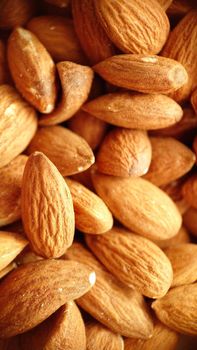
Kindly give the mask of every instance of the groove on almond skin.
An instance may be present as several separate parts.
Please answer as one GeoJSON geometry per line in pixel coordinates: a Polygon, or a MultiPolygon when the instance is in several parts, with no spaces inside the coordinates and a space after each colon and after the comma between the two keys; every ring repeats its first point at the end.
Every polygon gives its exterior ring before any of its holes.
{"type": "Polygon", "coordinates": [[[114,332],[124,336],[145,339],[151,337],[153,329],[153,323],[145,302],[142,296],[136,291],[126,286],[120,282],[101,265],[97,259],[86,249],[79,243],[74,243],[70,249],[66,253],[66,258],[84,263],[93,269],[96,273],[97,281],[94,287],[82,297],[77,300],[77,303],[92,316],[114,332]]]}
{"type": "Polygon", "coordinates": [[[124,348],[124,342],[121,336],[111,331],[110,330],[99,323],[94,321],[87,323],[86,326],[87,348],[87,350],[106,350],[104,349],[113,350],[123,350],[124,348]]]}
{"type": "Polygon", "coordinates": [[[94,186],[99,196],[102,198],[113,214],[123,225],[132,231],[152,240],[162,240],[171,238],[177,234],[181,226],[182,220],[181,216],[177,208],[171,199],[161,190],[146,180],[139,178],[120,178],[109,176],[99,173],[93,168],[92,174],[92,178],[94,186]]]}
{"type": "Polygon", "coordinates": [[[0,322],[0,338],[7,338],[22,333],[31,329],[46,319],[58,309],[62,305],[79,297],[87,292],[93,286],[96,277],[94,271],[88,267],[75,261],[51,260],[43,260],[41,261],[27,264],[20,267],[8,275],[0,285],[0,305],[1,309],[0,322]]]}
{"type": "Polygon", "coordinates": [[[61,100],[59,104],[53,112],[47,115],[42,115],[40,119],[40,125],[54,125],[62,122],[67,120],[73,116],[81,107],[88,97],[91,87],[93,79],[93,71],[90,67],[81,65],[71,62],[66,61],[64,62],[58,62],[57,67],[61,83],[62,91],[62,96],[61,100]]]}
{"type": "Polygon", "coordinates": [[[67,248],[72,244],[74,235],[74,213],[72,199],[70,192],[63,178],[51,161],[43,154],[35,151],[29,158],[26,165],[23,177],[21,202],[22,216],[25,232],[35,253],[46,258],[59,257],[64,254],[67,248]]]}
{"type": "Polygon", "coordinates": [[[43,152],[54,164],[58,169],[63,176],[67,176],[75,174],[84,171],[90,167],[94,162],[94,155],[91,149],[88,144],[84,139],[68,129],[61,126],[46,126],[39,129],[30,143],[27,150],[28,154],[30,154],[36,151],[43,152]]]}
{"type": "Polygon", "coordinates": [[[83,107],[82,109],[98,118],[116,126],[120,126],[125,128],[129,128],[145,130],[151,130],[168,127],[180,121],[183,115],[182,108],[177,103],[167,96],[158,94],[146,94],[122,92],[115,93],[112,93],[101,96],[87,103],[83,107]]]}

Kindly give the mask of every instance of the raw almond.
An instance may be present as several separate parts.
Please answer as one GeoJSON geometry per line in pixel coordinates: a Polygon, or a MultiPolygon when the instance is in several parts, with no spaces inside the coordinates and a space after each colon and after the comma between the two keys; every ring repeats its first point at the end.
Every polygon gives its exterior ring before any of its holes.
{"type": "Polygon", "coordinates": [[[188,82],[188,76],[184,67],[178,62],[174,60],[154,55],[150,56],[139,54],[125,54],[110,57],[94,66],[94,70],[107,81],[112,84],[118,86],[128,89],[146,93],[155,93],[168,94],[168,93],[176,90],[188,82]]]}
{"type": "Polygon", "coordinates": [[[32,0],[2,0],[0,4],[0,28],[3,29],[11,29],[15,27],[24,25],[29,19],[33,14],[35,10],[35,2],[32,0]]]}
{"type": "Polygon", "coordinates": [[[1,309],[0,322],[0,338],[7,338],[24,332],[34,327],[46,319],[60,307],[66,303],[75,299],[86,293],[92,287],[95,282],[95,273],[88,267],[75,261],[51,260],[42,260],[42,261],[26,264],[11,272],[0,285],[0,305],[1,309]]]}
{"type": "Polygon", "coordinates": [[[62,90],[62,98],[59,104],[55,110],[51,113],[47,115],[43,115],[40,119],[40,125],[53,125],[64,121],[72,117],[81,107],[88,97],[91,88],[93,77],[93,72],[91,68],[86,66],[79,65],[75,63],[65,61],[57,64],[57,68],[61,82],[62,90]]]}
{"type": "Polygon", "coordinates": [[[160,321],[170,328],[176,330],[177,332],[192,335],[197,335],[197,283],[186,285],[177,287],[170,290],[164,297],[153,302],[152,307],[160,321]]]}
{"type": "Polygon", "coordinates": [[[63,176],[72,175],[79,172],[84,171],[91,166],[94,162],[94,155],[91,149],[87,143],[84,139],[68,129],[61,126],[50,126],[46,127],[43,127],[38,130],[31,142],[27,150],[28,154],[30,154],[36,151],[43,152],[55,165],[63,176]]]}
{"type": "Polygon", "coordinates": [[[50,113],[55,107],[56,94],[55,75],[55,66],[49,54],[45,48],[33,33],[25,29],[18,27],[10,35],[8,43],[8,62],[12,77],[18,90],[26,100],[42,113],[50,113]]]}
{"type": "Polygon", "coordinates": [[[191,233],[196,237],[197,237],[197,209],[191,207],[185,212],[183,216],[183,220],[184,224],[191,233]]]}
{"type": "Polygon", "coordinates": [[[89,102],[83,106],[84,110],[98,118],[114,125],[129,128],[151,130],[157,129],[175,124],[182,118],[183,112],[180,106],[170,98],[164,95],[156,94],[144,94],[124,92],[117,93],[110,93],[97,98],[89,102]]]}
{"type": "Polygon", "coordinates": [[[99,323],[97,322],[91,322],[86,325],[87,348],[87,350],[106,350],[104,349],[113,350],[123,350],[124,348],[124,342],[121,336],[111,331],[99,323]]]}
{"type": "Polygon", "coordinates": [[[126,53],[131,53],[154,54],[160,52],[166,40],[169,33],[169,21],[164,11],[156,0],[149,0],[145,2],[142,0],[131,1],[123,0],[98,0],[94,1],[98,17],[104,29],[109,37],[120,50],[126,53]]]}
{"type": "Polygon", "coordinates": [[[142,296],[136,291],[127,287],[120,282],[103,267],[90,252],[79,243],[74,243],[70,249],[66,253],[66,257],[72,260],[75,260],[86,264],[92,268],[96,272],[97,282],[90,292],[77,300],[77,303],[91,315],[114,332],[125,336],[137,338],[148,338],[152,335],[153,325],[147,307],[142,296]]]}
{"type": "Polygon", "coordinates": [[[158,245],[161,249],[165,249],[166,248],[175,246],[179,244],[185,243],[189,243],[190,242],[190,238],[188,230],[187,230],[183,225],[178,232],[173,238],[166,240],[154,241],[154,243],[158,245]]]}
{"type": "Polygon", "coordinates": [[[161,189],[168,194],[176,205],[178,209],[182,216],[188,209],[189,207],[189,205],[184,197],[182,193],[182,189],[184,182],[182,178],[163,186],[161,186],[161,189]]]}
{"type": "Polygon", "coordinates": [[[17,267],[16,263],[14,262],[11,263],[4,268],[0,271],[0,279],[7,275],[7,274],[17,267]]]}
{"type": "Polygon", "coordinates": [[[132,231],[133,231],[152,240],[162,240],[170,238],[176,235],[180,229],[182,220],[179,212],[172,200],[161,190],[146,180],[139,178],[130,178],[126,179],[103,175],[95,171],[92,174],[93,183],[97,192],[107,205],[116,218],[126,227],[132,231]]]}
{"type": "Polygon", "coordinates": [[[191,99],[191,103],[196,114],[197,114],[197,90],[196,88],[192,94],[191,99]]]}
{"type": "Polygon", "coordinates": [[[186,146],[182,143],[173,138],[169,137],[152,137],[150,138],[152,149],[152,158],[149,170],[143,177],[158,186],[163,186],[181,177],[191,170],[195,162],[196,158],[193,152],[186,146]]]}
{"type": "Polygon", "coordinates": [[[63,178],[51,161],[41,153],[35,151],[29,158],[26,165],[23,177],[21,202],[22,216],[25,232],[35,253],[46,258],[59,257],[64,254],[67,248],[72,244],[74,235],[74,213],[72,199],[70,192],[63,178]]]}
{"type": "Polygon", "coordinates": [[[78,230],[86,233],[93,234],[100,234],[105,232],[111,229],[113,225],[113,218],[111,213],[101,198],[78,182],[70,179],[66,178],[66,182],[70,190],[72,197],[75,214],[75,224],[78,230]]]}
{"type": "Polygon", "coordinates": [[[192,175],[184,184],[182,190],[183,195],[186,200],[190,206],[191,206],[197,209],[197,175],[192,175]]]}
{"type": "Polygon", "coordinates": [[[115,176],[125,177],[134,176],[142,176],[148,171],[151,161],[152,152],[151,148],[151,144],[147,135],[146,131],[137,130],[133,130],[120,128],[116,128],[107,134],[100,147],[97,154],[96,163],[99,171],[103,173],[115,176]]]}

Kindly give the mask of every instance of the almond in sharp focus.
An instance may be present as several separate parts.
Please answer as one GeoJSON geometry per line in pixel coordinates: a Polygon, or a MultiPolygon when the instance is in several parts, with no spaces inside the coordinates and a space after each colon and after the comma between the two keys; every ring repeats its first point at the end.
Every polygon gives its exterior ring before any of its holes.
{"type": "Polygon", "coordinates": [[[99,323],[97,322],[91,322],[86,325],[87,349],[88,350],[106,350],[104,349],[111,350],[123,350],[124,348],[124,343],[122,338],[120,335],[116,334],[110,330],[99,323]]]}
{"type": "Polygon", "coordinates": [[[0,28],[3,29],[7,29],[5,30],[11,29],[17,26],[21,26],[25,24],[33,14],[35,10],[35,2],[32,0],[2,0],[0,4],[0,28]]]}
{"type": "Polygon", "coordinates": [[[63,178],[51,161],[41,153],[35,151],[29,158],[26,165],[23,177],[21,205],[22,213],[22,218],[26,234],[34,250],[37,254],[47,258],[58,257],[64,254],[67,248],[72,244],[74,235],[74,213],[72,200],[70,192],[63,178]]]}
{"type": "Polygon", "coordinates": [[[99,171],[103,173],[115,176],[125,177],[134,176],[141,176],[145,174],[148,170],[151,162],[152,151],[150,142],[146,132],[145,131],[124,129],[120,128],[116,128],[107,134],[100,147],[97,154],[96,163],[99,171]]]}
{"type": "Polygon", "coordinates": [[[55,65],[46,49],[45,48],[33,33],[25,29],[18,27],[10,35],[8,43],[8,62],[12,77],[19,91],[26,100],[42,113],[49,113],[54,109],[56,97],[55,72],[55,65]]]}
{"type": "Polygon", "coordinates": [[[41,116],[40,121],[40,125],[52,125],[57,124],[69,119],[80,109],[83,104],[87,99],[90,91],[93,79],[93,72],[90,67],[84,66],[71,62],[64,61],[66,62],[60,62],[57,64],[57,68],[61,82],[62,90],[62,97],[60,102],[56,109],[50,114],[41,116]]]}
{"type": "Polygon", "coordinates": [[[93,170],[92,177],[94,186],[97,192],[107,205],[116,218],[126,227],[132,231],[133,231],[152,240],[161,240],[170,238],[176,235],[180,229],[182,220],[179,211],[171,199],[161,190],[151,183],[141,178],[120,178],[104,175],[93,170]]]}
{"type": "Polygon", "coordinates": [[[160,321],[170,328],[175,330],[180,333],[191,335],[197,335],[197,283],[192,284],[180,286],[172,289],[162,298],[157,300],[153,302],[152,307],[160,321]]]}
{"type": "Polygon", "coordinates": [[[72,175],[76,173],[84,171],[91,166],[94,161],[94,155],[91,149],[87,143],[84,139],[68,129],[61,126],[50,126],[40,128],[32,140],[28,148],[28,153],[30,154],[36,151],[43,152],[55,165],[63,176],[67,176],[72,175]]]}
{"type": "Polygon", "coordinates": [[[70,249],[66,253],[66,257],[72,260],[75,260],[86,264],[92,268],[96,272],[97,282],[90,292],[86,293],[87,294],[77,300],[77,303],[91,315],[114,332],[126,336],[130,337],[147,339],[151,336],[153,328],[153,324],[146,305],[142,296],[136,291],[127,287],[120,282],[101,265],[92,254],[79,243],[74,243],[70,249]]]}
{"type": "Polygon", "coordinates": [[[197,237],[197,209],[191,207],[185,212],[183,216],[183,220],[184,224],[191,233],[196,237],[197,237]]]}
{"type": "Polygon", "coordinates": [[[124,55],[113,56],[94,66],[94,70],[104,78],[105,80],[114,85],[133,90],[146,93],[155,93],[168,94],[168,93],[176,90],[188,82],[188,76],[184,67],[178,62],[171,59],[158,56],[149,56],[137,54],[126,54],[124,55]]]}
{"type": "Polygon", "coordinates": [[[129,128],[151,130],[157,129],[175,124],[182,118],[183,114],[182,108],[177,103],[167,96],[158,94],[146,94],[122,92],[110,93],[97,98],[87,103],[83,107],[84,110],[98,118],[114,125],[129,128]]]}
{"type": "Polygon", "coordinates": [[[0,338],[7,338],[24,332],[34,327],[46,319],[62,305],[79,297],[88,291],[95,282],[95,273],[88,267],[75,261],[51,260],[43,260],[41,261],[27,264],[20,267],[9,274],[0,285],[0,305],[1,309],[0,320],[0,338]]]}
{"type": "Polygon", "coordinates": [[[186,200],[190,206],[191,206],[197,209],[197,175],[194,175],[190,177],[189,178],[184,184],[182,190],[183,195],[186,200]]]}

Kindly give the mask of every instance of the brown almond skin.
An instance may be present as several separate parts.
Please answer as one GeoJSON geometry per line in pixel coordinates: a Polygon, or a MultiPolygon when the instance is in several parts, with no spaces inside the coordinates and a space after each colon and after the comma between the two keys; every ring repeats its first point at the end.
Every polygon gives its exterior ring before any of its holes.
{"type": "Polygon", "coordinates": [[[8,62],[12,77],[18,90],[26,100],[42,113],[50,113],[55,107],[56,94],[55,73],[55,65],[51,57],[45,48],[33,33],[25,29],[18,27],[10,35],[8,43],[8,62]]]}
{"type": "Polygon", "coordinates": [[[184,182],[182,178],[179,179],[168,184],[160,187],[174,202],[176,205],[181,215],[182,215],[188,210],[189,206],[189,205],[184,197],[182,193],[182,190],[184,182]]]}
{"type": "Polygon", "coordinates": [[[196,88],[192,94],[191,99],[191,103],[196,114],[197,114],[197,90],[196,88]]]}
{"type": "Polygon", "coordinates": [[[158,94],[145,94],[122,92],[112,93],[101,96],[87,103],[83,107],[84,110],[98,118],[114,125],[126,128],[130,128],[146,130],[152,130],[170,126],[178,122],[182,118],[183,114],[182,108],[174,101],[167,96],[158,94]]]}
{"type": "Polygon", "coordinates": [[[197,283],[192,283],[194,284],[180,286],[172,289],[162,298],[157,300],[152,303],[152,307],[160,321],[170,328],[180,333],[191,335],[197,335],[197,283]]]}
{"type": "Polygon", "coordinates": [[[84,171],[90,167],[94,162],[94,155],[91,149],[87,143],[84,139],[68,129],[61,126],[50,126],[46,127],[43,127],[38,130],[28,147],[27,153],[30,154],[36,151],[43,152],[55,165],[63,176],[67,176],[75,174],[79,172],[84,171]]]}
{"type": "Polygon", "coordinates": [[[64,254],[67,248],[72,244],[74,235],[74,213],[72,199],[70,192],[63,178],[51,161],[43,154],[35,151],[29,158],[26,165],[23,177],[21,201],[22,218],[25,232],[35,253],[46,258],[59,257],[64,254]]]}
{"type": "Polygon", "coordinates": [[[194,176],[189,177],[187,181],[184,184],[182,190],[183,195],[186,200],[190,206],[195,207],[193,208],[197,209],[197,175],[192,175],[194,176]]]}
{"type": "Polygon", "coordinates": [[[145,93],[156,93],[167,94],[178,89],[188,81],[188,75],[184,67],[178,62],[174,60],[154,55],[151,56],[139,54],[125,54],[110,57],[93,67],[96,72],[103,78],[110,83],[117,86],[123,87],[123,88],[137,91],[145,93]]]}
{"type": "Polygon", "coordinates": [[[179,19],[186,15],[188,12],[195,8],[195,0],[173,0],[173,1],[169,8],[168,9],[167,13],[168,15],[173,17],[177,19],[177,18],[179,19]]]}
{"type": "Polygon", "coordinates": [[[196,158],[193,152],[186,146],[182,143],[173,138],[169,137],[152,137],[150,138],[152,149],[152,158],[149,170],[143,177],[158,186],[163,186],[181,177],[191,170],[195,162],[196,158]]]}
{"type": "Polygon", "coordinates": [[[17,26],[21,26],[23,25],[31,18],[35,11],[35,2],[32,0],[27,1],[25,0],[2,0],[0,6],[0,28],[3,29],[7,29],[5,30],[11,29],[17,26]]]}
{"type": "Polygon", "coordinates": [[[62,91],[62,98],[59,104],[53,112],[47,115],[42,115],[40,119],[40,125],[54,125],[62,122],[67,120],[73,116],[81,107],[88,97],[91,87],[93,79],[93,71],[90,67],[84,66],[71,62],[66,61],[64,62],[58,62],[57,67],[61,83],[62,91]]]}
{"type": "Polygon", "coordinates": [[[64,349],[75,350],[86,350],[86,341],[85,326],[79,310],[75,303],[73,301],[69,301],[58,310],[49,318],[32,330],[28,332],[21,335],[20,340],[21,350],[60,350],[64,349]]]}
{"type": "MultiPolygon", "coordinates": [[[[158,245],[161,249],[165,249],[166,248],[175,246],[179,244],[185,243],[189,243],[190,241],[190,236],[188,230],[187,231],[186,227],[182,226],[178,232],[173,238],[166,240],[154,241],[154,243],[158,245]]],[[[183,217],[184,219],[184,216],[183,217]]]]}
{"type": "Polygon", "coordinates": [[[154,54],[160,52],[166,40],[169,33],[169,21],[164,11],[158,3],[157,1],[152,0],[148,1],[136,0],[135,3],[124,0],[94,0],[97,15],[104,29],[109,37],[119,49],[125,53],[131,53],[154,54]],[[142,24],[145,29],[147,30],[142,29],[142,24]]]}
{"type": "Polygon", "coordinates": [[[61,306],[68,302],[77,298],[85,293],[91,288],[95,281],[95,274],[93,270],[84,265],[74,261],[52,260],[44,260],[27,264],[20,267],[9,274],[0,285],[0,305],[1,309],[0,322],[0,338],[7,338],[22,333],[31,329],[46,319],[61,306]]]}
{"type": "Polygon", "coordinates": [[[124,343],[122,338],[120,335],[116,334],[105,327],[99,323],[94,321],[91,321],[93,322],[87,324],[86,327],[87,346],[87,350],[106,350],[104,349],[113,350],[123,350],[124,346],[124,343]]]}
{"type": "Polygon", "coordinates": [[[191,233],[196,237],[197,237],[197,209],[191,207],[185,212],[183,216],[183,220],[184,224],[191,233]]]}
{"type": "Polygon", "coordinates": [[[108,133],[101,145],[98,151],[96,161],[97,166],[99,171],[103,173],[115,176],[125,177],[136,176],[141,176],[145,174],[148,170],[151,162],[152,151],[150,142],[146,132],[139,130],[132,130],[120,128],[116,128],[108,133]]]}
{"type": "Polygon", "coordinates": [[[91,173],[94,186],[98,194],[105,202],[115,217],[117,219],[126,227],[132,231],[152,240],[162,240],[171,238],[177,234],[181,226],[182,218],[177,208],[171,199],[161,190],[146,180],[139,178],[120,178],[104,175],[95,171],[91,173]]]}
{"type": "Polygon", "coordinates": [[[197,245],[195,244],[190,243],[186,243],[184,244],[179,244],[178,246],[170,247],[166,249],[165,248],[165,253],[169,259],[172,265],[173,271],[173,280],[172,287],[183,285],[190,284],[196,281],[197,279],[197,245]]]}
{"type": "MultiPolygon", "coordinates": [[[[17,266],[15,262],[12,262],[0,271],[0,279],[7,275],[9,273],[14,269],[18,267],[17,266]]],[[[1,346],[0,348],[1,350],[1,346]]]]}
{"type": "Polygon", "coordinates": [[[146,339],[151,336],[153,328],[153,324],[146,305],[142,296],[136,291],[124,285],[120,282],[100,264],[98,260],[86,249],[79,243],[74,243],[70,249],[66,253],[66,258],[84,263],[91,267],[96,272],[97,282],[90,292],[77,300],[77,303],[92,316],[112,331],[119,334],[130,337],[146,339]]]}
{"type": "Polygon", "coordinates": [[[90,234],[100,234],[104,233],[112,228],[113,224],[113,218],[111,213],[101,198],[81,184],[73,180],[66,178],[66,182],[70,190],[73,202],[74,209],[75,213],[75,224],[78,230],[90,234]]]}

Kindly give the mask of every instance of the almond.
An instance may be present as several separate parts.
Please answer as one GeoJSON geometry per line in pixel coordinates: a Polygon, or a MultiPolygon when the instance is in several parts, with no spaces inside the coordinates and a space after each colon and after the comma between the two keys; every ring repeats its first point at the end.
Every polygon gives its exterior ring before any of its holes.
{"type": "Polygon", "coordinates": [[[178,209],[182,216],[188,209],[189,207],[189,205],[183,196],[182,191],[182,189],[184,182],[182,178],[165,185],[166,186],[161,186],[161,189],[169,195],[176,205],[178,209]]]}
{"type": "Polygon", "coordinates": [[[178,62],[174,60],[154,55],[155,56],[148,56],[140,54],[125,54],[110,57],[94,66],[94,70],[105,79],[105,80],[114,85],[133,90],[146,93],[155,93],[168,94],[168,93],[176,90],[188,82],[188,76],[184,67],[178,62]]]}
{"type": "Polygon", "coordinates": [[[197,209],[191,207],[185,212],[183,216],[183,220],[184,224],[191,233],[196,237],[197,237],[197,209]]]}
{"type": "Polygon", "coordinates": [[[61,8],[63,8],[67,7],[70,1],[71,0],[45,0],[46,2],[52,4],[61,8]]]}
{"type": "Polygon", "coordinates": [[[158,186],[163,186],[181,177],[191,170],[195,162],[195,156],[193,152],[186,146],[182,143],[170,137],[154,137],[150,138],[152,149],[152,158],[149,170],[143,177],[158,186]]]}
{"type": "MultiPolygon", "coordinates": [[[[185,16],[188,12],[194,8],[195,8],[195,0],[173,0],[173,1],[168,10],[167,13],[170,16],[181,17],[185,16]]],[[[160,0],[162,1],[164,0],[160,0]]]]}
{"type": "Polygon", "coordinates": [[[119,335],[114,333],[99,323],[97,322],[92,322],[86,325],[87,349],[88,350],[106,350],[104,349],[113,350],[123,350],[124,348],[124,343],[122,337],[119,335]]]}
{"type": "Polygon", "coordinates": [[[95,274],[93,270],[84,265],[74,261],[52,260],[42,260],[42,261],[26,264],[11,272],[0,285],[0,305],[1,309],[0,322],[0,337],[5,338],[22,333],[34,327],[46,319],[60,307],[66,303],[75,299],[86,293],[92,286],[95,282],[95,274]],[[10,319],[10,313],[12,316],[10,319]]]}
{"type": "Polygon", "coordinates": [[[8,62],[12,77],[18,90],[26,100],[42,113],[49,113],[54,109],[56,97],[55,74],[55,66],[48,52],[34,34],[27,30],[19,27],[15,29],[9,37],[8,46],[8,62]]]}
{"type": "Polygon", "coordinates": [[[136,0],[135,3],[127,0],[97,0],[95,2],[96,12],[103,27],[109,37],[120,50],[126,53],[131,53],[154,54],[160,52],[166,40],[169,33],[169,21],[164,11],[156,0],[149,0],[145,2],[142,0],[136,0]]]}
{"type": "Polygon", "coordinates": [[[92,181],[91,175],[91,171],[93,166],[91,166],[91,167],[87,169],[87,170],[80,173],[78,173],[72,176],[71,178],[76,181],[80,183],[90,190],[94,192],[94,187],[92,181]]]}
{"type": "Polygon", "coordinates": [[[152,335],[153,324],[142,296],[136,291],[127,287],[113,277],[96,259],[92,254],[79,243],[74,243],[70,249],[66,253],[66,257],[86,264],[92,268],[96,272],[97,278],[97,282],[90,292],[77,300],[77,303],[91,315],[114,332],[129,337],[148,338],[152,335]]]}
{"type": "Polygon", "coordinates": [[[16,263],[14,262],[11,263],[4,268],[0,271],[0,279],[7,275],[7,274],[17,267],[16,263]]]}
{"type": "Polygon", "coordinates": [[[86,233],[93,234],[100,234],[105,232],[111,229],[113,225],[113,218],[111,213],[101,198],[85,187],[78,182],[70,179],[66,179],[66,182],[70,190],[72,197],[75,214],[75,224],[78,230],[86,233]]]}
{"type": "Polygon", "coordinates": [[[181,286],[171,289],[164,297],[153,302],[152,307],[160,321],[170,328],[171,328],[181,333],[192,335],[197,335],[197,312],[196,314],[197,306],[197,283],[193,283],[195,284],[181,286]]]}
{"type": "Polygon", "coordinates": [[[192,206],[197,209],[197,175],[192,175],[184,184],[182,190],[183,195],[186,200],[190,206],[192,206]]]}
{"type": "Polygon", "coordinates": [[[117,93],[110,93],[97,98],[89,102],[83,106],[84,110],[98,118],[114,125],[129,128],[152,130],[172,125],[178,122],[183,117],[183,112],[180,106],[170,98],[164,95],[156,94],[145,94],[122,92],[117,93]]]}
{"type": "Polygon", "coordinates": [[[30,263],[42,260],[43,258],[35,254],[30,248],[31,247],[26,248],[18,257],[17,255],[16,262],[18,266],[21,265],[30,263]]]}
{"type": "Polygon", "coordinates": [[[151,162],[152,151],[150,142],[146,132],[146,131],[117,128],[107,134],[100,147],[97,154],[96,163],[99,171],[103,173],[115,176],[125,177],[134,176],[141,176],[145,174],[148,170],[151,162]]]}
{"type": "Polygon", "coordinates": [[[14,159],[7,165],[0,169],[0,227],[11,223],[17,220],[21,217],[21,192],[22,178],[25,165],[28,158],[24,155],[20,155],[14,159]]]}
{"type": "Polygon", "coordinates": [[[162,240],[170,238],[177,234],[181,226],[181,216],[172,200],[161,190],[146,180],[139,178],[132,178],[126,179],[103,175],[95,171],[92,174],[93,183],[97,192],[107,205],[116,218],[126,227],[132,231],[133,231],[152,240],[162,240]]]}
{"type": "Polygon", "coordinates": [[[197,88],[192,94],[191,99],[191,103],[196,114],[197,114],[197,88]]]}
{"type": "Polygon", "coordinates": [[[167,10],[173,1],[174,0],[157,0],[158,2],[162,7],[165,11],[167,10]]]}
{"type": "Polygon", "coordinates": [[[94,161],[94,155],[92,151],[86,141],[81,137],[74,133],[68,129],[61,126],[49,126],[38,129],[28,148],[28,155],[36,151],[43,152],[55,165],[63,176],[71,175],[85,170],[91,166],[94,161]]]}
{"type": "Polygon", "coordinates": [[[17,26],[21,26],[25,24],[33,14],[35,10],[35,2],[32,0],[27,1],[25,0],[2,0],[0,4],[0,28],[3,29],[11,29],[17,26]]]}
{"type": "Polygon", "coordinates": [[[62,97],[61,101],[55,110],[51,113],[47,115],[43,115],[40,119],[40,125],[53,125],[64,121],[72,117],[81,107],[88,97],[91,88],[93,77],[93,72],[91,68],[73,63],[64,61],[57,64],[57,68],[61,82],[62,88],[62,97]]]}
{"type": "Polygon", "coordinates": [[[27,29],[34,33],[40,41],[45,47],[52,57],[56,62],[65,61],[71,61],[77,63],[84,63],[87,61],[81,48],[77,37],[74,28],[72,20],[59,16],[51,16],[42,16],[36,17],[30,20],[27,25],[27,29]]]}
{"type": "Polygon", "coordinates": [[[155,241],[154,243],[158,245],[160,248],[164,249],[170,247],[176,246],[176,245],[184,243],[188,243],[190,242],[190,238],[188,230],[183,226],[182,226],[178,232],[173,238],[166,240],[155,241]]]}
{"type": "Polygon", "coordinates": [[[63,178],[51,161],[41,153],[35,151],[29,158],[26,165],[23,177],[21,205],[23,222],[26,234],[36,254],[47,258],[58,257],[64,254],[66,250],[72,243],[74,235],[74,214],[72,200],[70,192],[63,178]]]}

